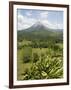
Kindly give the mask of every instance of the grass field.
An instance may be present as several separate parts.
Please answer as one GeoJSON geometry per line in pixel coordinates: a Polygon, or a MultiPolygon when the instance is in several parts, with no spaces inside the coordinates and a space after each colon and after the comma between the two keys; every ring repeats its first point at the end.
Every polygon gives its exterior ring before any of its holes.
{"type": "MultiPolygon", "coordinates": [[[[63,76],[63,49],[62,51],[63,47],[62,43],[58,43],[55,45],[59,47],[59,48],[55,50],[56,49],[50,48],[32,48],[28,46],[24,47],[23,47],[20,49],[18,49],[17,56],[17,79],[19,80],[23,80],[38,79],[43,79],[62,78],[63,76]],[[25,62],[23,61],[27,60],[29,61],[25,62]],[[26,58],[23,57],[27,56],[26,57],[26,58]]],[[[29,45],[27,44],[32,42],[28,41],[24,41],[24,43],[22,42],[19,44],[22,45],[22,44],[25,45],[23,44],[29,45]]]]}

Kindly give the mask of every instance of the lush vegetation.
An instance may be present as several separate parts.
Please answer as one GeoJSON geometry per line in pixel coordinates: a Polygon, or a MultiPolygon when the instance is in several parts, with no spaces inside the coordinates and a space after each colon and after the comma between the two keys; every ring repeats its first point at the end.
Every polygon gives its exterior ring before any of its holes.
{"type": "Polygon", "coordinates": [[[50,79],[59,78],[63,78],[63,41],[62,32],[57,32],[57,35],[56,32],[50,33],[49,36],[46,32],[42,34],[43,29],[42,31],[41,29],[41,33],[37,31],[36,33],[37,33],[36,35],[35,32],[31,31],[33,32],[27,32],[23,30],[24,31],[18,31],[17,50],[17,79],[20,80],[27,80],[42,79],[50,79]]]}

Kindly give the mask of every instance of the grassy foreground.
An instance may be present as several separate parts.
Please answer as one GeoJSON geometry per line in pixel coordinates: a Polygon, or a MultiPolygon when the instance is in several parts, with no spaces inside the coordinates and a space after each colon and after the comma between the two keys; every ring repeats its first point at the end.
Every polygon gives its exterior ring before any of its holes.
{"type": "Polygon", "coordinates": [[[25,41],[27,40],[24,41],[19,43],[19,46],[22,47],[17,50],[17,79],[20,80],[32,80],[36,79],[34,80],[43,79],[50,79],[63,78],[63,44],[61,43],[57,43],[53,44],[51,48],[50,46],[52,45],[49,45],[49,47],[45,47],[45,48],[36,47],[32,47],[29,45],[27,44],[32,44],[31,43],[30,41],[25,41]],[[20,46],[26,44],[28,45],[24,46],[25,47],[20,46]]]}

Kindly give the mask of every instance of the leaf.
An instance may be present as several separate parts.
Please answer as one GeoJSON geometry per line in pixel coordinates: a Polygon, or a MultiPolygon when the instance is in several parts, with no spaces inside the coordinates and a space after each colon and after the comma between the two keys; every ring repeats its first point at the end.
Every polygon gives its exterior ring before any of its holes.
{"type": "Polygon", "coordinates": [[[43,71],[41,72],[43,73],[41,73],[43,77],[47,76],[47,73],[43,71]]]}

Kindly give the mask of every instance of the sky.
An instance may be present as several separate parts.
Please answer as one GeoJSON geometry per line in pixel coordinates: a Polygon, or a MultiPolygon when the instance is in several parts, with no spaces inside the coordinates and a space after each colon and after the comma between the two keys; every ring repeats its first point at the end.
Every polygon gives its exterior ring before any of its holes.
{"type": "Polygon", "coordinates": [[[54,29],[63,29],[63,11],[58,11],[44,10],[40,10],[26,9],[17,9],[17,28],[18,30],[22,30],[26,29],[30,27],[34,24],[38,22],[40,22],[46,26],[46,27],[54,29]]]}

